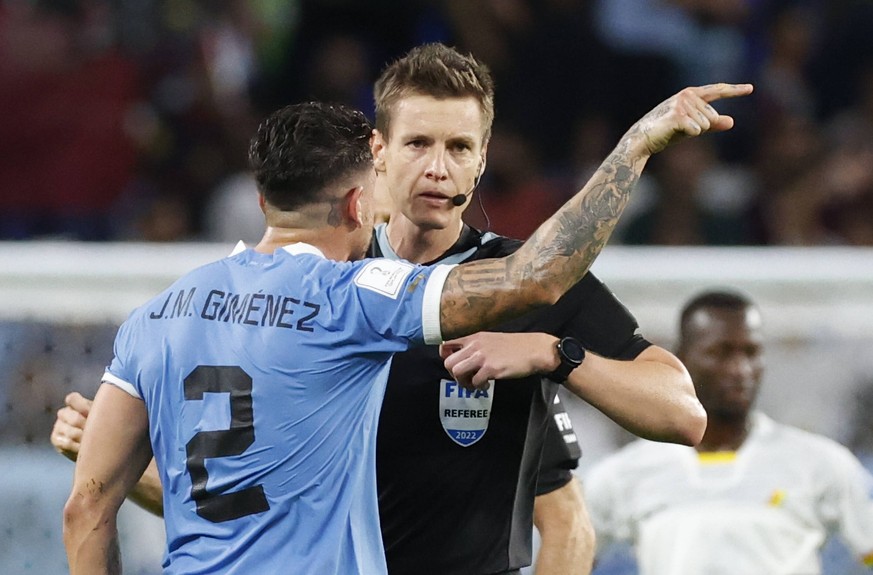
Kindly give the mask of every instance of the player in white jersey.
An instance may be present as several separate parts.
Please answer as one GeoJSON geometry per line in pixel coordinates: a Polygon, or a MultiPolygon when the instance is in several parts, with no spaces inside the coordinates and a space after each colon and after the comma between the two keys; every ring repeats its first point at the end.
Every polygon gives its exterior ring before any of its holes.
{"type": "Polygon", "coordinates": [[[761,312],[744,294],[714,290],[693,298],[684,308],[680,322],[680,342],[677,354],[689,370],[699,397],[708,414],[708,427],[698,448],[637,440],[595,465],[585,479],[585,490],[598,540],[598,555],[616,540],[632,543],[642,575],[815,575],[821,572],[819,551],[829,535],[839,534],[862,563],[873,565],[873,479],[846,448],[832,440],[779,423],[752,409],[763,373],[761,312]]]}
{"type": "MultiPolygon", "coordinates": [[[[64,511],[64,537],[72,575],[121,572],[116,529],[116,511],[154,454],[162,485],[168,548],[166,573],[245,573],[382,574],[387,571],[381,542],[375,484],[375,432],[391,354],[409,347],[461,336],[554,302],[584,275],[611,233],[648,158],[679,138],[732,128],[733,118],[719,115],[709,102],[750,93],[752,86],[721,84],[685,89],[646,114],[624,136],[588,184],[509,257],[431,268],[382,259],[362,261],[372,233],[374,165],[369,147],[371,127],[361,113],[315,103],[289,106],[273,114],[260,126],[250,154],[268,227],[259,245],[189,273],[129,317],[116,338],[115,355],[92,406],[80,450],[72,491],[64,511]]],[[[472,98],[449,102],[423,96],[406,101],[410,113],[468,127],[448,149],[413,135],[402,148],[409,160],[399,171],[451,211],[451,198],[471,191],[483,162],[485,134],[479,108],[472,98]]]]}

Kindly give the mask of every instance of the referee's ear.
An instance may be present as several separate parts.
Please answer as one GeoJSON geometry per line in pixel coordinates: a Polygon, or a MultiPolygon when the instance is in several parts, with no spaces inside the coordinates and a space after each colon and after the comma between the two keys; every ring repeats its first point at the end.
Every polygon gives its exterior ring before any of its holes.
{"type": "Polygon", "coordinates": [[[381,133],[376,129],[374,129],[371,136],[370,143],[371,152],[373,156],[374,169],[377,173],[386,171],[386,166],[384,157],[384,153],[386,146],[386,140],[381,133]]]}

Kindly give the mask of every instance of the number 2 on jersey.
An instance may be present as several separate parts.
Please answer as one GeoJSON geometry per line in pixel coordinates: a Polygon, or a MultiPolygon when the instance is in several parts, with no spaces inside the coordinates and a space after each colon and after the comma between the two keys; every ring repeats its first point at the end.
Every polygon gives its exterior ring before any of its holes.
{"type": "Polygon", "coordinates": [[[187,467],[192,480],[192,498],[197,504],[197,514],[212,522],[222,522],[266,511],[270,508],[260,484],[238,491],[220,494],[211,493],[207,489],[208,473],[205,466],[205,459],[241,455],[255,440],[252,398],[252,378],[238,366],[198,366],[184,380],[185,400],[202,400],[205,393],[229,393],[231,422],[228,430],[202,431],[195,434],[187,444],[187,467]]]}

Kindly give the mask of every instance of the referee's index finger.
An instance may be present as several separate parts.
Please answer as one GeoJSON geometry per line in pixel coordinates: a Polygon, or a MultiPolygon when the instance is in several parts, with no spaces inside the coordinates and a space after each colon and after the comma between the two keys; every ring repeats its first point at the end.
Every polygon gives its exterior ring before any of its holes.
{"type": "Polygon", "coordinates": [[[699,97],[705,101],[710,102],[721,99],[738,97],[750,94],[754,89],[752,84],[737,84],[720,83],[701,86],[695,89],[699,97]]]}

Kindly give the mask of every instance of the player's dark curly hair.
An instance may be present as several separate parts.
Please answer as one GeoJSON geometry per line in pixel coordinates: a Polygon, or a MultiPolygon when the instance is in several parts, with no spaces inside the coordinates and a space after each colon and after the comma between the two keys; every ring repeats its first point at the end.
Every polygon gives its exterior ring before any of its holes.
{"type": "Polygon", "coordinates": [[[273,113],[262,122],[250,144],[249,163],[257,182],[258,188],[269,204],[283,211],[292,210],[316,200],[325,187],[344,178],[355,171],[372,167],[372,156],[369,145],[372,125],[363,113],[342,106],[315,102],[307,102],[287,106],[273,113]]]}

